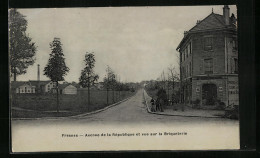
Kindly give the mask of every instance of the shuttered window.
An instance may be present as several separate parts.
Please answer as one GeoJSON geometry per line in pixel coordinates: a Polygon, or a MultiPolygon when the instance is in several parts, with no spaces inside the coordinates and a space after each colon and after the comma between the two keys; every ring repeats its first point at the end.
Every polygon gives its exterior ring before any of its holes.
{"type": "Polygon", "coordinates": [[[209,59],[204,59],[204,69],[206,74],[212,74],[213,72],[213,59],[211,58],[209,59]]]}
{"type": "Polygon", "coordinates": [[[208,51],[213,49],[213,38],[211,37],[205,37],[204,40],[204,50],[208,51]]]}
{"type": "Polygon", "coordinates": [[[234,37],[232,40],[232,44],[233,50],[237,50],[237,41],[234,37]]]}
{"type": "Polygon", "coordinates": [[[190,70],[189,69],[190,72],[190,76],[192,76],[192,66],[190,61],[190,68],[189,66],[190,70]]]}
{"type": "Polygon", "coordinates": [[[234,58],[234,73],[238,73],[238,59],[234,58]]]}

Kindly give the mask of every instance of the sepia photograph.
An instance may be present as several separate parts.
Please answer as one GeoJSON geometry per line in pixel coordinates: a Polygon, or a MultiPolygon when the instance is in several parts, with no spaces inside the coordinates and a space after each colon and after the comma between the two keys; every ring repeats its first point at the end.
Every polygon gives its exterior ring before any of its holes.
{"type": "Polygon", "coordinates": [[[188,150],[227,150],[240,149],[239,112],[239,75],[237,26],[237,5],[211,5],[208,6],[102,7],[54,8],[9,8],[8,12],[9,40],[9,63],[11,130],[11,153],[25,152],[100,151],[127,151],[188,150]]]}

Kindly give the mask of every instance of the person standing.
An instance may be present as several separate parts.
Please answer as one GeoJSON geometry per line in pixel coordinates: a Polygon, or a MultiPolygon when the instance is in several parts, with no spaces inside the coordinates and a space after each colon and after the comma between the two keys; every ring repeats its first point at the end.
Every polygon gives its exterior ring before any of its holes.
{"type": "Polygon", "coordinates": [[[150,102],[151,104],[151,111],[154,112],[155,112],[155,106],[154,108],[155,102],[155,100],[153,98],[153,96],[150,102]]]}

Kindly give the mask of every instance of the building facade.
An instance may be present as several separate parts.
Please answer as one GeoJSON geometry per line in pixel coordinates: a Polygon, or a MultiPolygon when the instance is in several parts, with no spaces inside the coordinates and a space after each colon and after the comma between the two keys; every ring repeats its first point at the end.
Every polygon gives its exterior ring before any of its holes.
{"type": "Polygon", "coordinates": [[[233,13],[230,17],[229,7],[226,4],[223,8],[223,15],[216,14],[213,12],[201,21],[198,21],[196,25],[188,31],[184,32],[184,37],[178,46],[177,49],[180,55],[180,70],[181,102],[192,105],[193,101],[199,100],[201,105],[207,106],[214,105],[218,102],[223,102],[226,106],[232,104],[239,105],[238,74],[238,56],[236,19],[233,13]]]}
{"type": "Polygon", "coordinates": [[[21,83],[16,83],[15,88],[14,86],[15,92],[15,93],[20,94],[37,93],[36,92],[36,87],[29,82],[19,82],[21,83]]]}
{"type": "Polygon", "coordinates": [[[11,89],[13,89],[16,91],[14,92],[20,94],[27,93],[50,93],[51,91],[51,89],[56,88],[56,83],[51,81],[40,81],[34,80],[30,80],[28,81],[16,81],[11,83],[11,89]]]}

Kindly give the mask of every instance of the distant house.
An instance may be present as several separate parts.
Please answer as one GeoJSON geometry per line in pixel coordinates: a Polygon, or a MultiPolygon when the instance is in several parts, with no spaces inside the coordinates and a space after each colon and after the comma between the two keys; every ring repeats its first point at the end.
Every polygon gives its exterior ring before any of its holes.
{"type": "Polygon", "coordinates": [[[12,82],[11,84],[11,88],[12,92],[14,92],[18,94],[34,93],[36,93],[36,86],[32,85],[30,82],[22,81],[15,81],[17,82],[12,82]]]}
{"type": "MultiPolygon", "coordinates": [[[[75,85],[69,84],[60,84],[59,87],[59,93],[62,94],[69,94],[73,95],[77,94],[77,87],[73,86],[75,85]]],[[[54,89],[54,94],[56,91],[55,90],[57,89],[54,89]]]]}
{"type": "Polygon", "coordinates": [[[55,88],[56,87],[56,83],[51,81],[40,81],[34,80],[31,80],[27,81],[16,81],[11,82],[11,88],[14,93],[15,90],[15,93],[47,93],[51,91],[51,89],[55,88]]]}
{"type": "Polygon", "coordinates": [[[29,81],[32,85],[36,86],[38,91],[36,92],[41,93],[47,93],[51,92],[51,89],[56,88],[56,83],[49,80],[45,81],[29,80],[29,81]]]}

